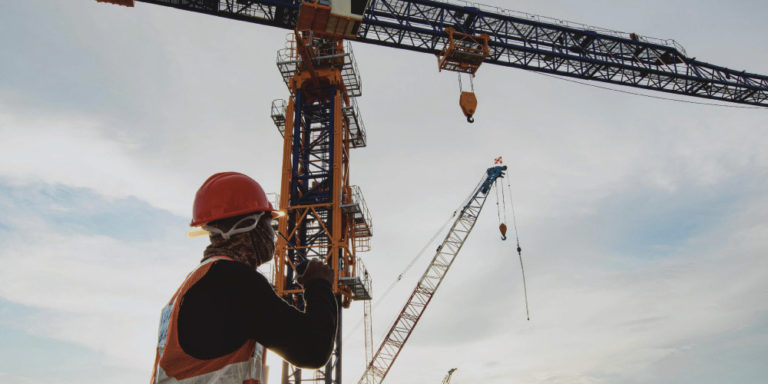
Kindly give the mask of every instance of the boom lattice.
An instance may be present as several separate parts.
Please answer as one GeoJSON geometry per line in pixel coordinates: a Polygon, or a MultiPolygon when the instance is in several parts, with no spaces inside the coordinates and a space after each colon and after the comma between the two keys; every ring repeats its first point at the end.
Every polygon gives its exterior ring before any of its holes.
{"type": "Polygon", "coordinates": [[[443,241],[438,247],[435,255],[397,318],[384,339],[360,380],[358,384],[380,384],[390,369],[437,290],[473,228],[479,216],[491,187],[498,177],[503,177],[506,166],[498,166],[488,169],[484,178],[473,191],[458,215],[443,241]]]}
{"type": "MultiPolygon", "coordinates": [[[[768,77],[713,65],[688,57],[683,48],[671,40],[661,40],[568,23],[484,6],[421,0],[371,0],[356,38],[356,41],[433,54],[439,53],[447,43],[446,28],[452,28],[459,32],[473,35],[486,34],[490,36],[489,46],[490,55],[485,59],[487,63],[670,93],[751,105],[768,106],[768,77]]],[[[288,29],[295,29],[301,0],[137,0],[139,1],[288,29]]]]}

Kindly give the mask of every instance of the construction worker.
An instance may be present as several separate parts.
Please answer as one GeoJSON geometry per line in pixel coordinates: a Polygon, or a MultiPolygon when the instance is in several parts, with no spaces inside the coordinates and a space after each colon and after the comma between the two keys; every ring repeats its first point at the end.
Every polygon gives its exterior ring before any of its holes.
{"type": "Polygon", "coordinates": [[[275,235],[271,223],[277,214],[260,185],[248,176],[234,172],[216,173],[205,181],[196,194],[191,225],[201,227],[209,233],[211,243],[205,250],[201,264],[189,274],[162,312],[152,383],[215,383],[250,384],[265,383],[264,348],[269,348],[294,365],[305,368],[320,368],[327,362],[332,351],[337,327],[337,303],[331,288],[332,270],[320,261],[311,261],[297,281],[304,286],[305,311],[300,311],[277,296],[266,278],[256,270],[258,266],[271,260],[275,249],[275,235]]]}

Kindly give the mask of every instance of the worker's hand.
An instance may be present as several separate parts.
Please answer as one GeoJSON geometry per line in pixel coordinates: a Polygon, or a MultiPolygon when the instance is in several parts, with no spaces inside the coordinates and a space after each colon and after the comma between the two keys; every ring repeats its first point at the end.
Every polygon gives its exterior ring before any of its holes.
{"type": "Polygon", "coordinates": [[[309,261],[303,274],[299,275],[296,281],[303,286],[311,280],[321,278],[319,279],[324,279],[330,283],[332,283],[333,277],[333,273],[332,269],[322,262],[314,259],[309,261]]]}

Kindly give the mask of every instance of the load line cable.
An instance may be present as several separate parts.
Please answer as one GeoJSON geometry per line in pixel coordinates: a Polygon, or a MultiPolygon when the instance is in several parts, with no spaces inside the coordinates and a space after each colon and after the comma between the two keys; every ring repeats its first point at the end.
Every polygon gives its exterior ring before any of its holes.
{"type": "MultiPolygon", "coordinates": [[[[499,205],[499,187],[498,185],[499,181],[497,178],[496,180],[493,184],[495,188],[494,189],[496,192],[496,215],[499,219],[499,223],[501,223],[501,208],[499,205]]],[[[504,184],[502,184],[503,188],[504,184]]]]}
{"type": "Polygon", "coordinates": [[[576,80],[554,75],[533,71],[529,71],[535,74],[542,76],[546,76],[564,81],[596,88],[630,95],[644,97],[653,99],[677,102],[697,105],[728,108],[739,109],[765,109],[764,107],[758,106],[731,105],[725,104],[702,102],[666,97],[619,89],[608,87],[576,80]]]}
{"type": "MultiPolygon", "coordinates": [[[[507,218],[506,199],[504,189],[504,184],[505,183],[501,182],[501,189],[500,187],[502,194],[502,204],[503,210],[504,222],[508,222],[507,218]]],[[[510,196],[511,194],[511,189],[510,191],[510,196]]],[[[510,198],[511,200],[511,195],[510,198]]]]}
{"type": "MultiPolygon", "coordinates": [[[[518,227],[516,221],[516,214],[512,197],[511,185],[508,180],[507,185],[510,197],[510,203],[513,219],[513,227],[515,231],[516,241],[517,248],[516,248],[519,258],[521,269],[523,283],[525,303],[527,320],[530,321],[530,315],[528,299],[527,286],[523,262],[522,257],[522,250],[520,244],[518,227]]],[[[502,184],[502,197],[503,195],[503,182],[502,184]]]]}
{"type": "MultiPolygon", "coordinates": [[[[397,277],[385,290],[383,294],[376,300],[372,306],[372,310],[377,308],[391,292],[394,288],[411,269],[416,263],[423,256],[426,251],[434,242],[441,233],[443,233],[446,227],[457,214],[460,208],[466,204],[465,200],[445,221],[429,240],[411,260],[401,273],[397,277]]],[[[362,317],[350,330],[344,338],[345,342],[349,337],[349,336],[361,326],[364,320],[362,317]]]]}
{"type": "MultiPolygon", "coordinates": [[[[473,198],[472,194],[469,194],[469,196],[463,200],[457,209],[456,208],[446,222],[427,244],[422,249],[418,255],[414,258],[404,272],[407,272],[410,268],[421,256],[432,243],[437,236],[441,234],[448,224],[473,198]]],[[[473,191],[477,190],[486,179],[486,175],[483,175],[472,190],[473,191]]],[[[377,305],[381,303],[385,296],[385,294],[374,303],[373,309],[375,309],[377,305]]],[[[393,286],[402,280],[401,275],[390,285],[393,286]]],[[[396,316],[386,329],[390,329],[397,320],[396,316]]],[[[388,288],[390,292],[392,288],[388,288]]],[[[385,292],[387,295],[389,292],[385,292]]],[[[357,327],[359,327],[358,323],[357,327]]]]}

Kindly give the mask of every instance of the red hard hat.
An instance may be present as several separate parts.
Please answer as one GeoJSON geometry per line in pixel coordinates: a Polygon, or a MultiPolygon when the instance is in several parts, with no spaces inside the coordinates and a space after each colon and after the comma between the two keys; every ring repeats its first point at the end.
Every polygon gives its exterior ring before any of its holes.
{"type": "Polygon", "coordinates": [[[199,226],[220,219],[256,212],[268,211],[274,215],[274,208],[268,200],[263,188],[254,180],[248,176],[235,172],[225,172],[215,174],[208,178],[198,190],[194,202],[191,226],[199,226]]]}

